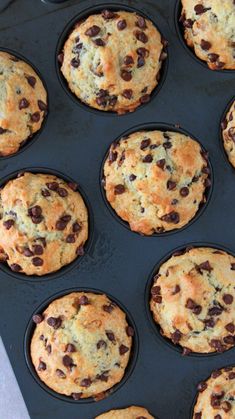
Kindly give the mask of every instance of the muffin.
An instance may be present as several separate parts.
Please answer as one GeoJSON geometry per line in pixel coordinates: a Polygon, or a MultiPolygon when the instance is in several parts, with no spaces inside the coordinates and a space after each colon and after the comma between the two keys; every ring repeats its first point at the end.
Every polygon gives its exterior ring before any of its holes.
{"type": "Polygon", "coordinates": [[[132,406],[124,409],[114,410],[112,410],[106,413],[100,415],[95,418],[97,419],[147,419],[154,419],[154,417],[148,413],[148,412],[145,408],[136,406],[132,406]]]}
{"type": "Polygon", "coordinates": [[[221,125],[222,130],[223,144],[229,160],[231,164],[235,167],[235,102],[234,100],[224,120],[221,125]]]}
{"type": "Polygon", "coordinates": [[[76,191],[77,185],[65,181],[49,174],[35,174],[26,172],[21,174],[16,178],[7,182],[0,191],[0,261],[7,262],[12,271],[23,273],[27,275],[43,275],[57,271],[84,253],[83,247],[88,237],[88,215],[86,207],[80,194],[76,191]]]}
{"type": "Polygon", "coordinates": [[[220,419],[224,418],[229,419],[234,419],[235,415],[235,367],[227,367],[220,370],[213,371],[209,379],[203,382],[199,383],[198,388],[199,393],[197,399],[194,409],[193,419],[220,419]]]}
{"type": "Polygon", "coordinates": [[[125,372],[130,356],[134,331],[127,322],[125,313],[105,295],[83,292],[74,292],[53,301],[42,314],[34,315],[33,319],[36,324],[31,343],[30,349],[32,361],[39,378],[50,388],[58,393],[72,397],[76,400],[92,397],[99,397],[116,384],[120,382],[125,372]]]}
{"type": "Polygon", "coordinates": [[[233,0],[182,0],[182,9],[180,21],[182,22],[184,29],[184,36],[187,43],[194,51],[197,57],[206,62],[209,68],[213,70],[225,70],[223,69],[235,70],[235,55],[234,51],[235,47],[235,34],[234,30],[235,24],[235,5],[233,0]]]}
{"type": "Polygon", "coordinates": [[[33,134],[39,130],[43,122],[47,109],[47,94],[42,82],[36,72],[25,62],[14,56],[0,50],[0,89],[1,93],[0,98],[0,156],[7,156],[17,152],[22,145],[31,138],[33,134]]]}
{"type": "Polygon", "coordinates": [[[151,93],[158,83],[162,61],[167,57],[164,48],[166,41],[161,38],[160,33],[151,21],[135,13],[124,11],[112,12],[114,11],[105,10],[100,13],[92,15],[77,23],[64,45],[62,53],[58,57],[62,72],[68,83],[69,89],[83,102],[91,107],[104,111],[112,111],[120,114],[133,111],[140,105],[149,101],[151,93]]]}
{"type": "Polygon", "coordinates": [[[186,225],[196,214],[200,205],[206,201],[205,192],[210,183],[209,175],[210,171],[207,160],[207,154],[203,152],[200,145],[193,139],[179,132],[165,132],[157,131],[142,131],[133,133],[117,142],[112,144],[104,165],[104,184],[107,200],[121,219],[129,223],[131,230],[145,235],[178,229],[186,225]]]}
{"type": "Polygon", "coordinates": [[[170,339],[174,344],[178,344],[185,349],[182,353],[196,352],[200,353],[223,352],[234,346],[235,342],[235,291],[234,287],[235,273],[235,257],[223,251],[214,248],[198,247],[175,252],[170,259],[163,263],[155,277],[151,291],[150,307],[155,321],[160,326],[162,335],[170,339]]]}

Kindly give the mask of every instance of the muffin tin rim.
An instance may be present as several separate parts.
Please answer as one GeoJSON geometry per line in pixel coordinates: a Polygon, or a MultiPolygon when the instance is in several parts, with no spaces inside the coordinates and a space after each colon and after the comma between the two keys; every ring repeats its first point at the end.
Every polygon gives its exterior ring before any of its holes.
{"type": "Polygon", "coordinates": [[[194,49],[190,48],[187,44],[183,34],[183,28],[179,20],[181,14],[182,8],[182,4],[181,0],[176,0],[175,4],[174,15],[174,22],[177,36],[184,48],[188,53],[196,62],[200,63],[203,67],[212,72],[222,73],[233,74],[235,73],[235,69],[223,69],[225,70],[215,69],[213,70],[209,68],[206,61],[204,61],[198,57],[197,56],[194,51],[194,49]]]}
{"type": "Polygon", "coordinates": [[[23,272],[21,273],[12,271],[9,265],[5,262],[0,262],[0,271],[18,280],[22,280],[28,282],[43,282],[49,280],[56,279],[63,275],[64,276],[68,274],[72,270],[79,267],[81,260],[88,254],[91,249],[93,243],[94,237],[94,216],[91,204],[86,194],[80,184],[73,179],[69,176],[55,169],[45,167],[37,166],[28,167],[12,172],[1,179],[0,184],[0,191],[10,180],[17,179],[17,175],[21,173],[29,172],[35,174],[46,174],[53,175],[64,181],[68,184],[68,182],[72,182],[77,184],[77,191],[81,196],[87,210],[88,216],[88,237],[85,243],[84,248],[85,251],[83,255],[77,257],[72,261],[68,264],[63,266],[58,270],[41,276],[37,275],[27,275],[23,272]]]}
{"type": "Polygon", "coordinates": [[[17,157],[20,153],[24,152],[27,148],[34,144],[35,141],[39,139],[40,136],[44,130],[46,126],[50,111],[50,105],[49,90],[46,82],[40,71],[38,69],[30,60],[20,53],[10,48],[4,47],[0,45],[0,52],[5,52],[10,54],[29,65],[34,71],[37,75],[41,81],[46,92],[47,98],[47,109],[45,114],[44,112],[43,120],[41,126],[38,131],[37,130],[34,134],[33,133],[31,138],[28,137],[21,142],[25,142],[26,143],[21,146],[21,144],[19,148],[15,153],[4,156],[0,156],[0,162],[13,157],[17,157]]]}
{"type": "Polygon", "coordinates": [[[104,166],[109,154],[109,151],[112,144],[118,142],[124,137],[136,132],[141,131],[152,131],[157,130],[164,131],[170,131],[184,134],[184,135],[188,136],[199,144],[202,150],[203,151],[207,152],[207,149],[205,149],[203,144],[193,135],[189,132],[180,126],[172,124],[165,122],[146,122],[133,126],[126,130],[109,144],[108,148],[102,160],[99,178],[100,178],[99,182],[101,195],[106,207],[114,218],[131,233],[133,233],[139,236],[151,238],[152,237],[165,237],[181,232],[190,226],[199,219],[199,217],[203,214],[210,202],[213,194],[214,186],[214,176],[213,167],[210,158],[210,153],[207,161],[210,171],[209,179],[211,180],[211,185],[209,188],[205,188],[204,196],[206,197],[206,202],[200,204],[198,209],[196,213],[192,219],[185,225],[178,229],[174,229],[164,232],[160,233],[156,233],[156,232],[151,235],[147,235],[131,230],[129,223],[121,219],[113,208],[112,208],[107,199],[105,189],[102,183],[104,176],[104,166]]]}
{"type": "MultiPolygon", "coordinates": [[[[182,352],[183,348],[180,344],[175,345],[168,337],[166,337],[160,333],[160,325],[156,323],[153,317],[152,313],[150,309],[151,289],[154,281],[154,277],[159,270],[161,266],[171,258],[175,252],[189,248],[198,248],[203,247],[208,248],[212,248],[223,251],[234,257],[235,257],[235,249],[234,251],[221,244],[204,241],[192,241],[194,242],[189,242],[184,245],[177,246],[161,257],[151,270],[146,282],[144,294],[145,304],[145,312],[150,329],[154,332],[155,339],[162,342],[171,349],[178,353],[181,356],[185,357],[182,352]]],[[[224,355],[230,351],[235,350],[235,345],[221,353],[216,351],[210,353],[190,352],[186,357],[195,358],[202,360],[208,360],[208,358],[217,357],[224,355]]]]}
{"type": "Polygon", "coordinates": [[[80,287],[67,288],[56,292],[42,302],[40,304],[36,309],[35,308],[26,324],[23,340],[23,349],[25,362],[30,373],[33,378],[41,388],[55,398],[66,402],[82,404],[90,403],[94,403],[105,400],[111,396],[127,383],[135,369],[138,360],[139,352],[139,338],[138,329],[131,313],[122,302],[111,294],[98,288],[80,286],[80,287]],[[72,397],[61,394],[53,390],[40,380],[40,378],[36,372],[30,356],[30,343],[36,326],[32,319],[33,315],[43,312],[53,301],[74,292],[92,293],[107,296],[110,300],[115,302],[120,309],[125,313],[128,325],[133,327],[134,331],[134,335],[132,339],[132,345],[128,362],[123,376],[120,382],[117,383],[105,392],[106,395],[104,399],[98,400],[91,397],[78,400],[74,400],[72,397]]]}
{"type": "Polygon", "coordinates": [[[119,117],[128,116],[145,107],[152,102],[161,90],[166,80],[169,67],[169,51],[168,44],[162,49],[167,52],[167,56],[165,60],[163,60],[160,70],[160,78],[158,83],[150,94],[150,101],[136,107],[132,112],[128,111],[119,115],[116,111],[107,111],[94,108],[77,97],[70,89],[67,81],[63,75],[60,68],[61,67],[58,62],[58,56],[62,50],[65,43],[74,28],[74,25],[81,19],[100,12],[105,9],[114,10],[122,10],[138,14],[151,21],[158,31],[163,39],[167,40],[153,19],[148,17],[145,13],[131,5],[116,2],[114,3],[99,3],[95,5],[84,8],[68,21],[64,27],[58,38],[55,50],[55,68],[58,80],[63,89],[66,93],[74,102],[85,110],[94,113],[98,116],[119,117]]]}
{"type": "Polygon", "coordinates": [[[229,101],[227,104],[225,109],[224,110],[220,119],[219,128],[219,146],[222,151],[223,156],[227,163],[231,167],[234,172],[235,168],[230,161],[227,153],[224,146],[223,134],[223,130],[221,125],[234,102],[234,110],[235,108],[235,94],[229,101]]]}

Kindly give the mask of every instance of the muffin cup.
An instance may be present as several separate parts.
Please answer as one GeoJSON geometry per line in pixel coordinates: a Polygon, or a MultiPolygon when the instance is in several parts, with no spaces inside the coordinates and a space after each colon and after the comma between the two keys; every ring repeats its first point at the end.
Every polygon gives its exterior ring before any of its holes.
{"type": "MultiPolygon", "coordinates": [[[[65,275],[71,270],[77,267],[80,262],[86,255],[89,251],[91,247],[94,229],[94,220],[93,215],[92,208],[85,193],[79,184],[77,190],[80,194],[84,201],[88,214],[88,238],[84,246],[84,255],[79,256],[70,263],[62,267],[57,271],[40,276],[34,275],[27,275],[24,273],[17,272],[13,272],[6,262],[0,262],[0,270],[9,275],[17,279],[28,281],[39,282],[43,282],[46,280],[58,278],[60,276],[65,275]]],[[[38,173],[54,175],[68,183],[70,182],[78,184],[77,182],[68,176],[58,171],[43,167],[30,167],[28,168],[24,168],[21,170],[16,171],[3,178],[0,183],[0,189],[9,181],[15,179],[20,173],[29,172],[36,174],[38,173]]]]}
{"type": "Polygon", "coordinates": [[[163,60],[162,65],[160,71],[160,78],[158,83],[150,95],[151,100],[147,103],[139,105],[133,112],[128,112],[121,114],[111,111],[105,111],[93,108],[80,100],[69,88],[68,84],[61,71],[60,66],[58,60],[58,56],[62,50],[65,43],[68,37],[73,30],[76,23],[87,18],[89,16],[93,14],[100,13],[102,10],[107,9],[114,11],[123,10],[129,12],[133,12],[138,14],[151,21],[156,28],[164,39],[166,39],[158,28],[157,24],[150,18],[140,10],[133,7],[128,6],[124,4],[114,3],[101,3],[101,4],[91,7],[85,9],[78,14],[69,21],[60,36],[56,48],[55,59],[55,63],[56,71],[58,78],[63,88],[73,101],[85,109],[98,115],[109,116],[123,116],[134,113],[139,109],[141,109],[149,104],[155,97],[159,92],[163,85],[166,78],[168,67],[168,63],[169,59],[168,56],[169,52],[167,46],[162,49],[167,52],[167,56],[165,60],[163,60]]]}
{"type": "Polygon", "coordinates": [[[31,135],[27,138],[23,140],[18,151],[15,153],[5,156],[0,156],[0,161],[14,157],[26,150],[29,147],[37,140],[44,129],[46,124],[49,113],[49,93],[45,80],[37,68],[26,58],[24,56],[13,50],[0,46],[0,51],[8,53],[14,56],[20,60],[25,62],[30,66],[31,66],[40,79],[47,94],[47,110],[44,114],[43,120],[40,129],[33,134],[31,135]]]}
{"type": "Polygon", "coordinates": [[[183,26],[180,22],[179,20],[181,15],[182,7],[181,0],[176,0],[174,16],[175,22],[175,26],[178,37],[181,43],[190,56],[197,62],[199,63],[205,68],[212,72],[227,73],[234,73],[235,71],[235,70],[230,69],[232,70],[227,69],[221,70],[218,69],[212,70],[208,67],[207,63],[197,57],[193,49],[188,46],[184,37],[184,30],[183,26]]]}
{"type": "Polygon", "coordinates": [[[33,312],[26,328],[24,339],[24,352],[26,363],[31,374],[34,379],[39,385],[41,388],[52,396],[63,401],[82,404],[94,402],[100,400],[90,397],[85,399],[75,400],[71,397],[58,393],[51,389],[41,381],[35,370],[35,368],[32,362],[30,352],[30,345],[33,333],[36,326],[32,319],[34,314],[42,313],[48,306],[51,303],[56,299],[64,296],[73,292],[91,292],[97,294],[105,294],[110,300],[115,302],[126,315],[128,324],[134,329],[134,333],[132,347],[128,364],[123,377],[121,381],[105,392],[105,398],[108,397],[120,389],[127,381],[130,377],[135,367],[138,357],[139,343],[139,339],[136,325],[130,312],[114,297],[104,291],[98,289],[78,287],[64,290],[57,293],[47,299],[33,312]]]}
{"type": "Polygon", "coordinates": [[[222,127],[221,125],[224,120],[225,120],[226,116],[230,109],[233,103],[234,101],[235,103],[235,95],[229,102],[226,107],[224,111],[220,120],[219,127],[219,145],[221,149],[223,155],[226,160],[227,164],[228,162],[230,166],[233,170],[235,170],[234,166],[230,162],[224,146],[223,133],[222,127]]]}
{"type": "MultiPolygon", "coordinates": [[[[145,289],[145,309],[149,324],[151,328],[154,332],[157,340],[159,340],[182,356],[183,356],[182,352],[183,350],[182,346],[178,344],[175,345],[169,338],[161,334],[161,329],[160,325],[155,322],[152,313],[150,309],[151,289],[154,281],[154,277],[158,272],[162,264],[169,260],[174,253],[179,251],[183,251],[189,248],[207,247],[211,247],[219,250],[224,251],[235,257],[235,253],[229,249],[221,245],[215,243],[199,242],[192,242],[184,246],[180,246],[172,250],[166,255],[162,258],[157,263],[151,272],[147,281],[145,289]]],[[[231,348],[222,353],[217,352],[205,353],[191,352],[185,357],[191,357],[204,358],[216,356],[222,356],[233,349],[235,348],[231,346],[231,348]]]]}
{"type": "Polygon", "coordinates": [[[153,233],[152,235],[146,236],[143,234],[131,230],[129,223],[123,220],[119,217],[115,211],[108,202],[103,184],[104,174],[104,166],[109,154],[109,151],[111,144],[119,142],[120,139],[133,133],[139,131],[154,131],[152,130],[170,131],[180,133],[190,137],[199,143],[203,151],[207,152],[206,151],[200,141],[187,131],[177,126],[171,124],[163,123],[152,123],[148,123],[135,126],[128,130],[123,133],[110,144],[108,149],[103,159],[100,171],[100,184],[101,194],[106,206],[112,215],[120,224],[126,228],[131,232],[145,237],[165,237],[182,231],[193,224],[202,214],[208,205],[212,195],[213,187],[213,173],[212,166],[208,158],[208,165],[210,170],[210,174],[211,186],[205,189],[204,195],[206,198],[206,203],[201,203],[197,212],[193,218],[184,226],[178,229],[174,229],[161,233],[153,233]]]}

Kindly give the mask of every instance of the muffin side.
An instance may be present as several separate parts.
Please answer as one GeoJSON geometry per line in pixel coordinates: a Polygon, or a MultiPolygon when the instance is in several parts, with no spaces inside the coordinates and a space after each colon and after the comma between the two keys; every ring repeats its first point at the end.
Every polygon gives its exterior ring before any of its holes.
{"type": "Polygon", "coordinates": [[[131,406],[125,409],[111,410],[96,417],[95,419],[154,419],[154,418],[145,408],[137,406],[131,406]]]}
{"type": "Polygon", "coordinates": [[[235,167],[235,101],[234,101],[231,106],[224,120],[221,125],[223,141],[224,148],[226,152],[228,158],[231,164],[235,167]]]}

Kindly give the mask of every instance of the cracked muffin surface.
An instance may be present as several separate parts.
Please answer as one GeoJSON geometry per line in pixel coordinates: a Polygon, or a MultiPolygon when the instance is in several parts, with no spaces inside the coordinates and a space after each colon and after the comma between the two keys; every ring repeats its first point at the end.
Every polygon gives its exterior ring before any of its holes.
{"type": "Polygon", "coordinates": [[[235,69],[235,34],[234,30],[235,24],[235,4],[233,0],[181,0],[182,4],[182,11],[180,20],[184,28],[184,36],[187,43],[194,51],[197,57],[206,62],[209,68],[213,70],[235,69]]]}
{"type": "Polygon", "coordinates": [[[0,51],[0,141],[0,156],[7,156],[16,153],[23,144],[33,136],[40,128],[44,119],[47,109],[47,94],[42,82],[37,74],[29,64],[5,52],[0,51]]]}
{"type": "Polygon", "coordinates": [[[225,367],[225,368],[218,370],[213,371],[209,379],[198,384],[198,394],[197,401],[195,405],[194,410],[193,419],[204,419],[202,418],[211,419],[234,419],[235,415],[235,367],[225,367]]]}
{"type": "Polygon", "coordinates": [[[96,417],[95,419],[146,419],[154,419],[154,418],[145,408],[137,406],[131,406],[129,407],[124,409],[112,410],[108,412],[102,414],[96,417]]]}
{"type": "Polygon", "coordinates": [[[55,176],[47,174],[36,174],[24,172],[16,178],[7,182],[0,191],[0,260],[7,263],[12,271],[23,273],[27,275],[44,275],[58,270],[63,266],[68,264],[84,252],[83,247],[88,237],[88,213],[82,197],[76,189],[77,185],[73,183],[67,183],[55,176]]]}
{"type": "Polygon", "coordinates": [[[201,148],[198,142],[181,133],[168,131],[164,132],[157,131],[141,131],[133,133],[112,144],[107,158],[104,165],[104,175],[103,184],[108,201],[119,217],[129,223],[131,230],[147,235],[181,228],[189,222],[196,214],[201,203],[206,201],[205,192],[211,183],[209,178],[210,170],[208,166],[207,155],[201,148]]]}
{"type": "Polygon", "coordinates": [[[234,287],[235,273],[235,257],[221,250],[215,248],[199,247],[175,252],[169,260],[162,264],[154,279],[151,294],[150,307],[154,320],[160,326],[162,335],[172,340],[173,344],[178,344],[184,348],[185,355],[191,351],[200,353],[221,352],[231,348],[235,343],[235,291],[234,287]]]}
{"type": "Polygon", "coordinates": [[[123,376],[129,360],[132,344],[133,328],[128,325],[125,313],[105,295],[83,292],[73,292],[52,302],[44,312],[33,317],[36,324],[30,347],[32,361],[36,371],[42,381],[49,387],[59,393],[72,397],[76,400],[83,398],[99,396],[119,382],[123,376]]]}
{"type": "Polygon", "coordinates": [[[77,23],[66,41],[62,52],[58,58],[61,65],[61,69],[70,89],[81,101],[94,108],[105,111],[113,111],[119,113],[133,111],[140,105],[149,101],[151,93],[158,83],[162,61],[167,57],[163,49],[166,45],[166,41],[162,39],[160,33],[150,20],[131,12],[105,10],[98,14],[91,15],[84,20],[77,23]]]}
{"type": "Polygon", "coordinates": [[[223,142],[226,153],[231,164],[235,167],[235,100],[234,100],[224,120],[221,125],[222,130],[223,142]]]}

